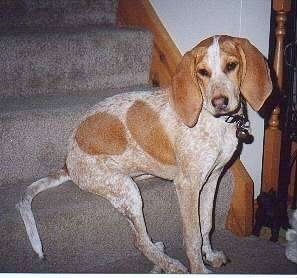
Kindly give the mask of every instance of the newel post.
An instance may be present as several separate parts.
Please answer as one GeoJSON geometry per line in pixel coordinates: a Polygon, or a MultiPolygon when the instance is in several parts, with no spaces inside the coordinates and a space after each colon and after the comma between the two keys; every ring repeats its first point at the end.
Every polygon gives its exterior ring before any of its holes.
{"type": "MultiPolygon", "coordinates": [[[[271,116],[268,122],[268,125],[265,131],[264,148],[263,166],[262,183],[262,191],[268,192],[272,188],[277,190],[278,181],[279,173],[280,151],[281,143],[281,132],[279,126],[280,112],[280,108],[276,107],[272,112],[271,116]]],[[[277,79],[277,83],[281,91],[283,85],[284,47],[284,41],[286,33],[285,24],[287,20],[287,14],[291,8],[291,0],[273,0],[273,9],[276,13],[275,19],[276,23],[275,32],[276,41],[273,66],[277,79]]]]}

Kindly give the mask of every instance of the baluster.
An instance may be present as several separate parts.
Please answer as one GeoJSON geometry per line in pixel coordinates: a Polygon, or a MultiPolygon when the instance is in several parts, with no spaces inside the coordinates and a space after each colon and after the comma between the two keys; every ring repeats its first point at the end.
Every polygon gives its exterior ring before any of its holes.
{"type": "MultiPolygon", "coordinates": [[[[262,184],[262,191],[268,192],[272,188],[277,191],[279,172],[280,153],[281,141],[281,132],[279,128],[280,108],[276,107],[272,112],[271,116],[268,122],[268,125],[265,131],[264,150],[262,184]]],[[[277,84],[280,90],[282,89],[283,81],[283,70],[284,58],[283,54],[284,48],[284,39],[286,34],[285,23],[287,19],[287,14],[291,8],[291,0],[273,0],[273,8],[276,13],[276,18],[275,16],[276,24],[275,33],[276,39],[276,43],[273,67],[277,78],[277,84]]]]}

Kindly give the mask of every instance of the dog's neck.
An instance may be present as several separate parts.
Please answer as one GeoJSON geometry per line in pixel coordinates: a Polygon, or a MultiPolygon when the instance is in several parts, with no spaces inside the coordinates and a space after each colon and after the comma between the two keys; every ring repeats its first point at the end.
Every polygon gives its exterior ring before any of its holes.
{"type": "MultiPolygon", "coordinates": [[[[241,97],[240,100],[240,104],[237,110],[227,115],[223,115],[213,116],[219,120],[229,124],[235,125],[236,127],[236,136],[240,142],[246,143],[250,143],[253,141],[253,137],[250,133],[250,123],[248,119],[247,109],[245,100],[241,97]]],[[[203,109],[209,113],[211,114],[204,105],[203,104],[203,109]]]]}

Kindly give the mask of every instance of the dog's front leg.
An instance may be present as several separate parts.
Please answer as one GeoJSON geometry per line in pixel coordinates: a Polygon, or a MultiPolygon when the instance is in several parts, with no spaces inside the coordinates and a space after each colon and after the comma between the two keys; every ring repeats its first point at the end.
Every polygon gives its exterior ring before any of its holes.
{"type": "Polygon", "coordinates": [[[200,216],[201,232],[203,240],[202,252],[204,256],[206,263],[214,267],[219,267],[227,263],[227,259],[225,255],[222,251],[213,250],[211,245],[209,232],[210,233],[213,225],[212,221],[213,215],[214,200],[217,184],[222,171],[222,167],[213,171],[205,185],[204,185],[200,195],[200,216]]]}
{"type": "Polygon", "coordinates": [[[199,221],[198,206],[199,192],[200,188],[196,185],[198,184],[193,185],[189,182],[184,179],[179,179],[179,181],[175,180],[176,189],[179,202],[182,222],[183,228],[183,233],[184,241],[186,249],[186,253],[190,264],[191,273],[209,273],[209,271],[204,265],[201,253],[201,248],[202,242],[199,221]]]}

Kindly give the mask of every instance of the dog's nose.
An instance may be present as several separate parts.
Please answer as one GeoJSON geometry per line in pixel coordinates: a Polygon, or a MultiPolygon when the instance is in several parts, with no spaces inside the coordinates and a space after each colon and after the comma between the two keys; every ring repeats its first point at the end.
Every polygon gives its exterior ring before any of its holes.
{"type": "Polygon", "coordinates": [[[219,97],[214,97],[211,102],[213,106],[216,110],[225,110],[227,108],[229,101],[229,99],[225,96],[217,96],[219,97]]]}

